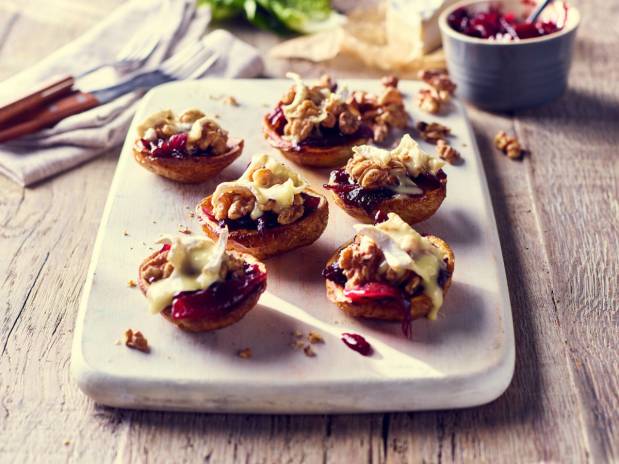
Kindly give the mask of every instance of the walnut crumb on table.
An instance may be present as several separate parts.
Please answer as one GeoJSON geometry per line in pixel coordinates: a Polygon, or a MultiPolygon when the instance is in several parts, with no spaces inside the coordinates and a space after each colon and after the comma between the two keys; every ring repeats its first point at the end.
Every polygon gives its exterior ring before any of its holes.
{"type": "Polygon", "coordinates": [[[135,288],[137,285],[136,281],[133,279],[129,279],[128,282],[128,286],[131,288],[135,288]]]}
{"type": "Polygon", "coordinates": [[[252,357],[252,352],[251,348],[247,347],[237,352],[237,356],[243,359],[248,359],[252,357]]]}
{"type": "Polygon", "coordinates": [[[146,353],[150,353],[150,348],[147,340],[144,336],[140,331],[135,331],[135,332],[131,329],[127,329],[124,335],[125,337],[125,345],[130,348],[146,353]]]}
{"type": "Polygon", "coordinates": [[[511,159],[516,160],[521,159],[524,153],[524,151],[519,142],[517,138],[509,135],[505,131],[501,131],[497,133],[494,140],[496,148],[500,150],[505,154],[511,159]]]}
{"type": "Polygon", "coordinates": [[[183,225],[179,225],[178,227],[178,231],[181,233],[189,235],[190,234],[192,234],[192,231],[187,226],[183,225]]]}

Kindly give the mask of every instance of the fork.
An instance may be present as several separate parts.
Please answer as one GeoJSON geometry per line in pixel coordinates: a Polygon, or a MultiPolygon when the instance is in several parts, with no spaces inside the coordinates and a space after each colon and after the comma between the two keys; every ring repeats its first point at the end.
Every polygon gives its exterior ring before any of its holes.
{"type": "Polygon", "coordinates": [[[0,124],[11,119],[17,115],[35,108],[53,100],[69,94],[73,88],[75,81],[95,71],[108,66],[123,72],[128,72],[136,69],[148,59],[157,48],[161,40],[161,34],[152,27],[145,25],[136,32],[131,39],[118,53],[113,61],[92,67],[74,76],[68,75],[52,78],[20,97],[11,99],[11,101],[0,106],[0,124]]]}
{"type": "Polygon", "coordinates": [[[145,90],[164,83],[175,80],[194,79],[202,76],[219,59],[219,54],[205,48],[202,41],[183,49],[169,58],[157,69],[138,74],[121,83],[108,87],[90,92],[77,91],[69,95],[56,100],[52,103],[35,112],[29,112],[21,113],[19,120],[14,124],[0,129],[0,143],[33,133],[39,130],[53,125],[69,116],[82,112],[113,100],[129,92],[140,89],[145,90]]]}

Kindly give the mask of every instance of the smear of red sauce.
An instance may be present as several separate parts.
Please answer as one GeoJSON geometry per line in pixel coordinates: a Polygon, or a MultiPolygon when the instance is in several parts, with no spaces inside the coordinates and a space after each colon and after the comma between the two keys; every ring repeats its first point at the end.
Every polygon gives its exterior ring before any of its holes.
{"type": "Polygon", "coordinates": [[[369,356],[373,353],[373,349],[371,345],[367,341],[364,337],[358,334],[350,333],[342,333],[341,339],[346,346],[364,356],[369,356]]]}

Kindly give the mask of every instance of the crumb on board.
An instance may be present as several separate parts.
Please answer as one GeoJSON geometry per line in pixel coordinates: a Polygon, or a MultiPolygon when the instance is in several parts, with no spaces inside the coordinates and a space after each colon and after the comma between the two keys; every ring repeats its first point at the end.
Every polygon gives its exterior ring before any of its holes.
{"type": "Polygon", "coordinates": [[[242,358],[243,359],[248,359],[252,357],[252,352],[251,348],[247,347],[243,349],[238,351],[237,353],[238,357],[242,358]]]}
{"type": "Polygon", "coordinates": [[[121,345],[122,343],[123,342],[119,339],[118,339],[113,343],[116,345],[121,345]]]}
{"type": "Polygon", "coordinates": [[[238,101],[235,97],[230,95],[231,96],[227,96],[223,101],[225,104],[236,107],[240,105],[238,101]]]}
{"type": "Polygon", "coordinates": [[[128,286],[131,288],[135,288],[137,285],[136,281],[133,279],[129,279],[128,282],[128,286]]]}
{"type": "Polygon", "coordinates": [[[124,230],[123,233],[124,236],[129,236],[129,234],[127,230],[124,230]]]}
{"type": "Polygon", "coordinates": [[[306,356],[309,357],[315,357],[316,355],[316,354],[311,345],[306,345],[303,350],[306,356]]]}
{"type": "Polygon", "coordinates": [[[187,226],[179,224],[178,229],[179,232],[187,235],[192,234],[192,231],[187,226]]]}
{"type": "Polygon", "coordinates": [[[135,332],[131,329],[127,329],[124,334],[125,338],[125,345],[130,348],[146,353],[150,352],[150,348],[147,340],[144,336],[140,331],[135,331],[135,332]]]}
{"type": "Polygon", "coordinates": [[[318,333],[314,331],[310,331],[308,334],[308,339],[311,344],[322,343],[324,343],[324,338],[318,333]]]}
{"type": "Polygon", "coordinates": [[[64,440],[63,445],[65,446],[69,446],[71,444],[70,440],[64,440]]]}
{"type": "Polygon", "coordinates": [[[194,218],[195,217],[195,213],[194,211],[190,211],[189,210],[188,215],[190,218],[194,218]]]}

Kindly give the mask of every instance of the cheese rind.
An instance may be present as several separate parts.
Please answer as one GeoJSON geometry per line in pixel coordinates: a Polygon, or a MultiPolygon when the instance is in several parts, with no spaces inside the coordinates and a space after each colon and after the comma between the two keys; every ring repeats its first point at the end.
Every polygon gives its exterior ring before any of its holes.
{"type": "Polygon", "coordinates": [[[422,56],[440,47],[441,39],[438,23],[440,12],[458,0],[389,0],[387,8],[386,21],[387,40],[390,47],[400,50],[411,60],[422,56]]]}

